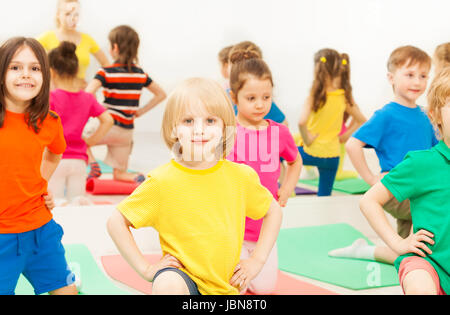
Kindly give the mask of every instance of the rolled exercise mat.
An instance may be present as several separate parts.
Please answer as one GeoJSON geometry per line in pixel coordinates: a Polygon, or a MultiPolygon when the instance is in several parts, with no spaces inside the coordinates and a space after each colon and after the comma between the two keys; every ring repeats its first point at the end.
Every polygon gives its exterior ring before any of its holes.
{"type": "Polygon", "coordinates": [[[374,261],[329,257],[328,252],[334,249],[350,246],[357,238],[363,238],[372,244],[364,235],[348,224],[332,224],[330,225],[316,226],[284,229],[280,230],[279,236],[277,241],[278,247],[279,266],[280,270],[350,289],[358,290],[399,285],[397,273],[393,265],[383,264],[374,261]]]}
{"type": "Polygon", "coordinates": [[[90,178],[86,183],[86,192],[95,195],[129,195],[141,184],[136,182],[120,181],[110,179],[106,179],[90,178]]]}
{"type": "MultiPolygon", "coordinates": [[[[71,244],[69,245],[64,245],[66,252],[66,259],[70,269],[75,275],[81,279],[80,295],[130,295],[131,293],[119,288],[107,277],[99,267],[88,248],[82,244],[71,244]]],[[[21,295],[34,295],[34,291],[30,283],[22,276],[21,276],[16,287],[16,294],[21,295]]]]}
{"type": "MultiPolygon", "coordinates": [[[[104,269],[110,277],[126,285],[143,293],[150,295],[152,291],[152,284],[139,276],[120,255],[112,255],[108,256],[102,256],[101,261],[104,269]]],[[[335,293],[314,285],[299,280],[280,271],[277,284],[274,295],[337,295],[335,293]]],[[[152,264],[156,263],[161,259],[161,255],[144,255],[145,258],[152,264]]]]}

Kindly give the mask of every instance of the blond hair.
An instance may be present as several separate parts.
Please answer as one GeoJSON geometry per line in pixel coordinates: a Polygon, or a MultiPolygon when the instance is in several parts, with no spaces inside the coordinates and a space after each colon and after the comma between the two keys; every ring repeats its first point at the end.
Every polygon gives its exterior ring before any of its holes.
{"type": "Polygon", "coordinates": [[[395,72],[398,68],[404,66],[409,60],[408,67],[416,64],[425,65],[431,67],[431,59],[427,53],[420,49],[416,47],[408,45],[409,46],[403,46],[396,49],[392,52],[389,58],[387,66],[389,72],[395,72]]]}
{"type": "Polygon", "coordinates": [[[60,10],[62,5],[66,3],[70,3],[75,2],[79,4],[80,3],[79,0],[58,0],[57,3],[57,8],[55,18],[55,22],[58,29],[61,25],[61,24],[58,17],[60,10]]]}
{"type": "Polygon", "coordinates": [[[235,116],[231,102],[228,96],[221,86],[213,80],[204,78],[191,78],[182,82],[171,94],[168,99],[165,110],[162,123],[162,137],[169,149],[173,151],[174,146],[178,143],[175,133],[176,127],[184,114],[191,105],[202,104],[209,113],[222,119],[224,123],[224,127],[222,135],[222,143],[220,148],[222,153],[221,158],[225,158],[229,153],[234,145],[235,133],[235,116]]]}
{"type": "Polygon", "coordinates": [[[444,68],[450,66],[450,42],[448,42],[440,45],[436,47],[434,54],[435,61],[439,68],[444,68]]]}
{"type": "MultiPolygon", "coordinates": [[[[442,125],[441,108],[445,106],[450,100],[450,67],[447,67],[440,71],[434,79],[432,83],[428,92],[428,114],[432,123],[439,131],[442,135],[443,130],[442,125]]],[[[450,126],[447,126],[448,129],[450,126]]]]}

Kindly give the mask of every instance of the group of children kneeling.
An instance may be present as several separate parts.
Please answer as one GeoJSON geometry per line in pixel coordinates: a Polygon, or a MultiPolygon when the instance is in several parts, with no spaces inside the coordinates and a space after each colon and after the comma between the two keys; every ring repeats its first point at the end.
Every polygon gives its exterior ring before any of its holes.
{"type": "MultiPolygon", "coordinates": [[[[239,294],[248,290],[257,294],[270,294],[275,288],[278,272],[278,258],[275,244],[282,219],[282,211],[297,184],[302,165],[316,166],[320,172],[318,196],[330,196],[338,167],[341,142],[347,141],[347,152],[360,176],[373,186],[360,202],[363,213],[389,247],[376,248],[357,242],[348,248],[335,250],[329,255],[382,260],[392,263],[396,260],[405,293],[412,293],[417,287],[430,293],[449,292],[450,244],[448,233],[450,188],[444,179],[450,175],[450,69],[446,67],[438,71],[429,93],[429,116],[437,131],[415,100],[426,90],[431,61],[427,54],[415,47],[402,47],[392,52],[388,65],[388,76],[394,90],[394,101],[375,113],[367,123],[352,96],[349,56],[330,49],[322,49],[314,55],[315,78],[299,122],[301,137],[300,147],[294,141],[283,114],[272,100],[273,78],[259,48],[249,41],[234,45],[227,54],[229,89],[225,89],[213,80],[201,78],[186,79],[171,94],[167,101],[162,124],[162,137],[174,156],[172,160],[150,172],[147,177],[126,172],[132,145],[133,120],[157,105],[165,98],[165,92],[136,64],[139,39],[136,32],[128,26],[119,26],[110,33],[111,53],[116,62],[111,66],[102,68],[83,92],[72,85],[77,72],[76,46],[66,41],[48,54],[35,39],[19,37],[8,40],[0,49],[1,92],[0,97],[0,146],[5,153],[0,158],[0,171],[4,179],[0,184],[0,294],[12,294],[22,272],[38,293],[76,294],[75,280],[65,261],[61,227],[53,221],[51,211],[55,198],[47,196],[47,181],[57,200],[62,196],[70,200],[83,194],[90,145],[108,143],[107,162],[116,169],[126,171],[113,174],[119,180],[132,180],[143,182],[131,195],[121,202],[107,223],[108,230],[122,256],[143,278],[153,282],[153,294],[239,294]],[[153,265],[146,260],[135,243],[130,228],[153,227],[159,232],[163,258],[153,265]],[[363,147],[374,148],[380,160],[383,175],[373,175],[363,156],[363,147]],[[144,108],[138,108],[141,90],[145,87],[156,95],[144,108]],[[83,138],[83,130],[89,117],[98,117],[101,125],[83,138]],[[394,232],[386,220],[382,207],[398,219],[398,233],[394,232]],[[93,95],[100,87],[104,88],[106,112],[93,95]],[[71,172],[84,180],[64,185],[71,172]],[[134,41],[132,54],[123,46],[134,41]],[[350,116],[352,121],[343,133],[343,127],[350,116]],[[282,162],[285,166],[281,181],[280,176],[282,162]],[[436,133],[443,139],[438,143],[436,133]]],[[[97,176],[95,164],[91,164],[91,176],[97,176]]]]}

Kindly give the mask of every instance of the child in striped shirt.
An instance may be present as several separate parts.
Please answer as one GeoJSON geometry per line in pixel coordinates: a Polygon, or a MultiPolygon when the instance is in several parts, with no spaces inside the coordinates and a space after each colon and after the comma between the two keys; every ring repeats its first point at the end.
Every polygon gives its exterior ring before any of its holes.
{"type": "MultiPolygon", "coordinates": [[[[164,90],[149,77],[140,67],[136,65],[138,49],[140,41],[137,32],[129,26],[122,25],[115,28],[110,32],[109,39],[111,46],[110,52],[115,61],[111,66],[101,68],[97,73],[94,79],[87,87],[85,91],[95,94],[99,88],[103,86],[104,104],[114,120],[114,125],[108,133],[98,144],[106,144],[108,149],[105,163],[114,168],[113,176],[115,180],[141,182],[145,179],[143,175],[127,172],[128,166],[128,161],[132,148],[134,124],[134,119],[143,115],[163,101],[166,97],[164,90]],[[139,102],[143,87],[147,89],[155,95],[145,106],[139,108],[139,102]]],[[[97,177],[101,175],[100,167],[91,153],[90,160],[91,171],[88,178],[97,177]]]]}

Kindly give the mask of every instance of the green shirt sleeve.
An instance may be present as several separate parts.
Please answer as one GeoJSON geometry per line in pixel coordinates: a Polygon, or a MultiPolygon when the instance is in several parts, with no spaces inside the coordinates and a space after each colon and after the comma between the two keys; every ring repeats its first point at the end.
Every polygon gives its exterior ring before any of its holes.
{"type": "Polygon", "coordinates": [[[411,154],[408,154],[403,161],[390,171],[381,181],[381,182],[394,196],[399,202],[401,202],[410,198],[416,194],[421,184],[420,179],[419,170],[416,164],[417,164],[415,160],[411,154]]]}

